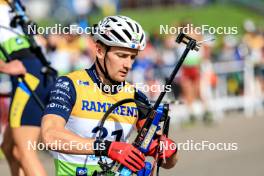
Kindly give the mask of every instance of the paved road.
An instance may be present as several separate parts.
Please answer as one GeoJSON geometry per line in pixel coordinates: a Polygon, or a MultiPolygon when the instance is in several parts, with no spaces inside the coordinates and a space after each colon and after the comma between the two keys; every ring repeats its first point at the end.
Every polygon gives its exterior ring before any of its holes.
{"type": "MultiPolygon", "coordinates": [[[[192,140],[197,143],[198,142],[206,141],[214,143],[237,143],[238,151],[209,151],[208,149],[203,151],[188,151],[186,146],[179,151],[180,159],[176,167],[170,170],[166,170],[162,169],[160,175],[165,176],[240,176],[264,176],[264,142],[263,138],[264,130],[264,115],[261,117],[247,118],[239,117],[239,115],[229,115],[225,120],[218,124],[208,127],[201,125],[197,125],[191,128],[183,129],[176,129],[171,126],[171,135],[173,139],[180,143],[184,144],[188,140],[192,140]]],[[[46,153],[41,153],[41,158],[50,176],[54,175],[53,164],[51,158],[46,153]]],[[[8,176],[10,174],[5,160],[0,160],[0,167],[1,175],[8,176]]]]}

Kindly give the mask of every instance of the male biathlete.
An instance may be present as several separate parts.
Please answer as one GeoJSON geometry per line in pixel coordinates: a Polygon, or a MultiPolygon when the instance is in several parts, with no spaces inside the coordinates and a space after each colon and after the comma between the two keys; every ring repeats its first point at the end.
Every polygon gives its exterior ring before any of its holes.
{"type": "MultiPolygon", "coordinates": [[[[135,90],[129,83],[125,82],[126,77],[139,51],[144,49],[146,44],[145,39],[145,34],[142,28],[136,21],[124,16],[109,16],[100,21],[96,28],[93,37],[96,43],[96,62],[91,68],[84,70],[76,71],[64,76],[58,78],[50,95],[50,100],[46,108],[44,116],[42,120],[41,132],[43,140],[47,146],[56,150],[52,152],[55,160],[56,171],[56,175],[74,175],[81,169],[86,168],[89,176],[96,170],[100,172],[100,168],[98,164],[99,156],[104,156],[108,162],[114,160],[122,164],[134,172],[138,171],[144,167],[145,156],[136,148],[131,144],[125,142],[133,129],[134,125],[140,129],[144,121],[144,117],[137,107],[135,103],[131,103],[121,106],[114,111],[105,122],[102,135],[104,140],[99,141],[96,137],[99,128],[98,126],[101,119],[108,108],[118,101],[128,98],[133,98],[149,104],[145,95],[141,92],[135,90]],[[92,148],[93,144],[95,146],[104,146],[92,148]],[[80,146],[91,146],[89,147],[82,147],[80,146]]],[[[167,162],[162,167],[169,168],[174,166],[176,162],[176,149],[168,147],[159,157],[163,157],[167,158],[167,162]]],[[[146,156],[155,156],[156,147],[158,144],[156,139],[151,145],[150,151],[146,156]]],[[[175,142],[163,136],[162,140],[169,145],[175,142]]]]}

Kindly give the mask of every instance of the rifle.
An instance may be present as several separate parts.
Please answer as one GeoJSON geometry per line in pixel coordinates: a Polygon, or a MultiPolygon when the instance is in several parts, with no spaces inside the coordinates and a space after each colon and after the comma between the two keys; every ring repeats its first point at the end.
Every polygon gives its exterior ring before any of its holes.
{"type": "MultiPolygon", "coordinates": [[[[160,105],[167,91],[162,91],[154,105],[147,113],[146,120],[132,144],[137,148],[143,153],[148,153],[150,145],[157,132],[160,128],[158,127],[160,122],[164,121],[163,128],[163,134],[168,136],[169,130],[170,117],[168,116],[168,112],[169,108],[168,105],[160,105]]],[[[190,50],[198,51],[200,46],[200,42],[198,42],[194,39],[182,33],[177,36],[176,42],[180,44],[181,43],[187,44],[184,51],[174,69],[165,85],[171,85],[173,80],[180,68],[190,50]]],[[[110,176],[115,176],[119,175],[124,176],[128,176],[133,175],[132,171],[118,163],[114,161],[114,162],[109,164],[102,161],[101,156],[98,162],[102,170],[101,172],[94,172],[92,176],[101,176],[105,175],[110,176]]],[[[108,110],[104,115],[100,123],[99,128],[99,135],[98,139],[102,141],[102,131],[104,123],[107,118],[112,112],[114,109],[123,104],[133,102],[137,104],[141,104],[143,103],[133,99],[125,99],[116,103],[108,109],[108,110]]],[[[161,164],[160,159],[157,163],[157,175],[161,164]]],[[[136,175],[149,175],[150,173],[146,174],[139,171],[136,175]]],[[[150,170],[154,171],[154,167],[150,170]]]]}

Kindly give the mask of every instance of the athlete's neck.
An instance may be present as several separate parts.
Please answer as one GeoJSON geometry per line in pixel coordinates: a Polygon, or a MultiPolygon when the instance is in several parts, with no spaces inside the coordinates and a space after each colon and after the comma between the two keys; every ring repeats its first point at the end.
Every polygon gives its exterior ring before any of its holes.
{"type": "Polygon", "coordinates": [[[112,86],[111,80],[110,82],[107,78],[106,79],[104,75],[99,68],[99,65],[98,67],[97,63],[95,63],[96,65],[96,71],[98,74],[98,76],[101,82],[106,85],[112,86]]]}

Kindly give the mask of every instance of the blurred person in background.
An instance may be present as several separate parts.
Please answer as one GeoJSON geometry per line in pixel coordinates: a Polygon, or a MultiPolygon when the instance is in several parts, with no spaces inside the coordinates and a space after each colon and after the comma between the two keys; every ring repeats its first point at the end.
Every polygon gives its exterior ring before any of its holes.
{"type": "Polygon", "coordinates": [[[219,79],[226,80],[226,87],[222,87],[221,90],[225,96],[238,96],[243,94],[244,88],[244,83],[243,85],[244,78],[243,69],[245,61],[241,54],[239,50],[239,40],[236,36],[232,35],[227,35],[222,38],[220,48],[220,52],[217,53],[216,60],[220,63],[224,64],[224,66],[217,68],[221,73],[219,76],[219,79]],[[225,92],[226,89],[226,94],[225,92]]]}
{"type": "MultiPolygon", "coordinates": [[[[30,92],[23,82],[22,82],[15,77],[11,77],[12,81],[12,87],[11,104],[9,114],[9,127],[6,129],[2,146],[1,146],[8,162],[10,167],[11,174],[15,176],[26,174],[27,176],[46,175],[46,172],[39,159],[36,150],[28,148],[28,144],[38,143],[39,139],[41,118],[43,113],[41,107],[38,106],[30,92]]],[[[53,82],[49,80],[54,79],[54,75],[47,75],[41,72],[44,65],[30,48],[30,44],[26,36],[20,26],[12,27],[10,24],[14,16],[13,12],[5,0],[0,0],[0,44],[12,60],[6,64],[1,61],[2,71],[11,75],[17,75],[21,73],[24,74],[24,77],[28,84],[39,97],[44,105],[48,99],[48,93],[53,82]],[[10,69],[6,70],[6,67],[11,67],[10,69]],[[52,79],[45,79],[48,77],[52,79]]],[[[8,60],[2,52],[0,52],[0,58],[8,60]]]]}
{"type": "Polygon", "coordinates": [[[60,76],[68,73],[74,70],[77,70],[88,67],[92,65],[93,61],[92,57],[94,54],[92,49],[95,47],[91,39],[87,34],[83,35],[73,34],[63,34],[59,35],[49,35],[48,40],[48,53],[51,63],[52,66],[58,70],[60,76]]]}
{"type": "Polygon", "coordinates": [[[74,61],[78,59],[81,51],[82,49],[81,43],[78,35],[70,34],[61,34],[59,35],[50,35],[48,40],[50,44],[56,50],[50,50],[49,54],[51,63],[54,67],[54,68],[58,70],[59,75],[63,75],[68,73],[73,69],[73,65],[74,61]]]}
{"type": "MultiPolygon", "coordinates": [[[[159,65],[158,63],[158,68],[161,70],[160,75],[162,75],[162,79],[165,80],[166,80],[169,78],[170,74],[173,70],[179,58],[180,53],[178,53],[176,48],[175,47],[175,36],[173,35],[168,35],[163,39],[162,48],[160,49],[161,57],[159,65]]],[[[168,97],[171,97],[172,100],[173,98],[178,99],[181,93],[180,78],[179,80],[180,74],[178,74],[174,79],[173,83],[172,84],[172,91],[173,92],[169,92],[168,97]],[[174,97],[172,97],[171,96],[170,93],[173,93],[174,97]]]]}
{"type": "MultiPolygon", "coordinates": [[[[255,93],[254,91],[255,96],[259,98],[259,97],[263,98],[264,94],[264,46],[263,44],[261,51],[261,56],[258,61],[259,62],[255,63],[254,69],[255,81],[255,93]]],[[[261,104],[263,105],[263,99],[261,104]]],[[[263,40],[264,42],[264,38],[263,36],[263,40]]]]}
{"type": "Polygon", "coordinates": [[[264,38],[263,31],[257,29],[253,21],[249,20],[245,20],[244,25],[244,26],[245,33],[242,39],[242,43],[244,47],[244,51],[246,54],[245,58],[247,59],[247,63],[253,66],[254,67],[254,71],[255,81],[254,90],[252,90],[252,95],[253,93],[256,97],[263,96],[264,94],[264,56],[263,52],[264,44],[264,38]]]}
{"type": "Polygon", "coordinates": [[[86,68],[92,66],[92,64],[96,61],[94,60],[95,56],[95,44],[92,39],[90,35],[83,35],[85,36],[80,36],[80,41],[82,45],[82,49],[80,51],[79,56],[75,61],[73,64],[73,70],[78,70],[86,68]]]}
{"type": "MultiPolygon", "coordinates": [[[[214,42],[205,42],[207,43],[203,43],[203,57],[200,68],[201,77],[200,82],[200,95],[202,102],[204,110],[203,117],[203,122],[207,123],[207,124],[211,123],[213,119],[213,115],[212,112],[214,108],[212,105],[212,102],[215,97],[214,94],[214,89],[216,88],[218,79],[214,69],[212,61],[213,59],[213,52],[214,42]]],[[[214,38],[214,36],[213,36],[205,35],[205,37],[203,38],[210,39],[214,38]]]]}
{"type": "MultiPolygon", "coordinates": [[[[13,143],[12,138],[10,141],[10,136],[11,132],[9,127],[7,127],[8,123],[5,119],[8,119],[8,111],[9,103],[6,103],[2,97],[0,97],[0,106],[1,104],[0,111],[0,145],[7,157],[10,157],[14,159],[11,153],[11,150],[9,153],[8,148],[13,148],[13,143]]],[[[8,63],[7,63],[3,60],[6,60],[0,56],[0,73],[2,73],[14,76],[23,75],[27,73],[26,69],[21,61],[17,60],[13,60],[8,63]]],[[[11,160],[8,158],[7,158],[7,160],[11,160]]]]}
{"type": "MultiPolygon", "coordinates": [[[[188,55],[185,60],[181,69],[181,76],[180,81],[183,99],[186,104],[188,109],[189,109],[189,119],[191,123],[195,122],[196,120],[195,104],[194,104],[200,97],[200,75],[201,77],[200,70],[200,65],[202,61],[203,55],[203,48],[200,48],[199,52],[194,51],[190,51],[188,55]]],[[[199,34],[194,32],[195,31],[190,31],[189,36],[197,40],[197,41],[201,41],[203,39],[202,35],[199,34]]],[[[178,47],[178,53],[182,53],[184,49],[184,48],[183,44],[178,47]]]]}
{"type": "Polygon", "coordinates": [[[130,76],[131,81],[136,85],[138,84],[138,88],[142,91],[148,95],[151,100],[155,100],[155,99],[159,93],[159,91],[153,89],[153,91],[145,90],[141,89],[143,85],[148,85],[148,87],[156,85],[160,85],[160,81],[155,72],[155,69],[159,59],[159,55],[157,51],[155,49],[148,37],[146,38],[147,42],[146,47],[143,51],[138,54],[137,58],[134,63],[132,69],[130,76]]]}

